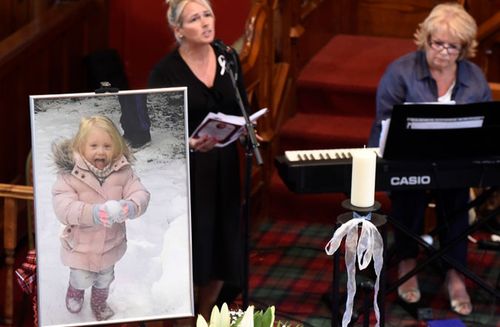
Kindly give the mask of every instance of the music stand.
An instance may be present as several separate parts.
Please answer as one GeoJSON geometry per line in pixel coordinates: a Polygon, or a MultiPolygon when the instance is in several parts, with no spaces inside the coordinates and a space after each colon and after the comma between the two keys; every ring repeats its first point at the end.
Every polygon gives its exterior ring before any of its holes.
{"type": "MultiPolygon", "coordinates": [[[[500,133],[500,102],[483,102],[466,104],[407,104],[394,106],[386,139],[381,141],[381,153],[384,159],[391,160],[435,160],[437,168],[439,161],[463,159],[490,160],[495,157],[500,157],[500,144],[496,141],[500,133]]],[[[500,293],[462,265],[445,254],[449,249],[500,212],[500,207],[491,215],[482,218],[444,246],[439,250],[424,242],[419,236],[415,235],[400,223],[387,216],[386,219],[392,223],[394,227],[406,234],[426,249],[431,250],[431,255],[423,262],[400,279],[391,287],[387,288],[386,293],[391,292],[436,259],[440,258],[462,273],[496,298],[500,298],[500,293]]],[[[472,201],[467,205],[467,209],[478,206],[487,199],[487,195],[472,201]]],[[[487,191],[488,195],[492,193],[492,189],[487,191]]]]}
{"type": "Polygon", "coordinates": [[[426,159],[437,160],[444,159],[477,158],[500,156],[500,143],[494,141],[500,136],[500,102],[481,102],[483,103],[459,104],[413,104],[395,105],[392,114],[385,144],[381,152],[384,159],[393,160],[413,160],[426,159]]]}

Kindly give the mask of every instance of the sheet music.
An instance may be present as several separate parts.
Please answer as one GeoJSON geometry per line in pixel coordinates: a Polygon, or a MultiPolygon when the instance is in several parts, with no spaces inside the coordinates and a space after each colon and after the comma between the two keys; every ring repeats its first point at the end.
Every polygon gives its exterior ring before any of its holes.
{"type": "Polygon", "coordinates": [[[387,119],[382,121],[381,124],[381,132],[379,138],[379,146],[380,156],[383,157],[384,151],[388,133],[389,128],[390,124],[390,118],[387,119]]]}
{"type": "MultiPolygon", "coordinates": [[[[483,126],[484,116],[474,116],[472,117],[448,118],[418,118],[408,117],[406,127],[407,129],[422,130],[445,129],[481,128],[483,126]]],[[[403,104],[427,104],[450,105],[455,105],[456,103],[453,99],[448,101],[426,102],[406,102],[403,104]]]]}
{"type": "Polygon", "coordinates": [[[427,104],[448,105],[452,105],[456,104],[456,101],[452,100],[448,100],[450,101],[439,101],[421,102],[405,102],[402,104],[427,104]]]}
{"type": "MultiPolygon", "coordinates": [[[[386,142],[390,124],[390,118],[382,121],[381,124],[381,132],[379,137],[379,141],[380,155],[383,157],[386,142]]],[[[413,121],[412,124],[407,124],[407,129],[441,129],[444,127],[439,127],[440,125],[435,122],[426,122],[430,124],[422,122],[417,122],[413,121]]],[[[457,103],[453,100],[448,101],[423,102],[404,102],[404,104],[430,104],[449,105],[453,105],[457,103]]],[[[451,126],[445,123],[440,126],[451,126]]],[[[455,127],[458,128],[471,128],[469,127],[455,127]]],[[[472,123],[474,126],[477,125],[477,121],[476,123],[472,123]]],[[[482,121],[481,124],[482,127],[482,121]]]]}
{"type": "Polygon", "coordinates": [[[485,116],[476,116],[472,117],[448,118],[422,118],[408,117],[406,124],[406,128],[416,130],[453,129],[476,128],[482,128],[484,121],[485,116]]]}

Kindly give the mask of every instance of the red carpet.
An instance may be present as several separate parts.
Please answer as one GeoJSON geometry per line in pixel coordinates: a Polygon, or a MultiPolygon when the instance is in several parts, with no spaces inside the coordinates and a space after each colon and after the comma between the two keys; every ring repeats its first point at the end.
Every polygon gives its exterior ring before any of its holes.
{"type": "Polygon", "coordinates": [[[416,48],[412,40],[402,39],[360,36],[339,35],[332,38],[311,60],[301,72],[297,84],[298,106],[298,114],[286,123],[280,133],[280,138],[282,149],[336,148],[348,147],[361,147],[366,144],[375,112],[375,98],[376,88],[380,79],[388,64],[398,57],[416,48]]]}
{"type": "Polygon", "coordinates": [[[312,59],[301,72],[298,81],[299,111],[304,112],[317,112],[338,115],[373,117],[375,105],[374,98],[377,85],[388,64],[398,57],[417,48],[412,40],[391,38],[345,35],[337,35],[330,40],[312,59]]]}

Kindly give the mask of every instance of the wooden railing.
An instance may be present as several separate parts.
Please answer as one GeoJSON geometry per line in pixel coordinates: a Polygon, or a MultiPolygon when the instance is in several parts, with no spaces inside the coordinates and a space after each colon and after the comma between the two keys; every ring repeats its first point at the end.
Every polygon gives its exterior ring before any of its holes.
{"type": "Polygon", "coordinates": [[[14,274],[15,252],[17,246],[18,224],[18,219],[21,217],[19,208],[22,201],[29,200],[33,201],[33,186],[6,184],[0,184],[0,197],[3,201],[3,225],[3,240],[3,249],[5,253],[5,270],[6,268],[5,280],[0,281],[0,285],[4,290],[5,301],[3,311],[0,315],[0,325],[12,325],[14,321],[14,274]]]}
{"type": "Polygon", "coordinates": [[[498,11],[480,25],[479,24],[477,37],[479,44],[479,48],[477,61],[490,81],[500,82],[500,11],[498,11]]]}
{"type": "Polygon", "coordinates": [[[15,0],[4,0],[0,2],[0,40],[15,32],[17,30],[31,21],[39,17],[54,4],[57,0],[27,0],[23,1],[15,0]]]}
{"type": "Polygon", "coordinates": [[[494,83],[490,82],[489,85],[492,92],[492,96],[493,100],[498,101],[500,101],[500,83],[494,83]]]}
{"type": "Polygon", "coordinates": [[[240,56],[251,108],[254,110],[265,107],[269,108],[269,114],[258,121],[258,133],[264,139],[261,143],[260,150],[264,160],[264,166],[254,166],[252,180],[252,210],[254,219],[265,219],[267,215],[268,188],[273,168],[275,155],[278,148],[278,136],[282,123],[294,112],[295,96],[295,83],[300,68],[305,64],[312,54],[318,50],[331,38],[332,34],[324,33],[314,34],[321,24],[330,21],[327,8],[331,8],[330,1],[322,0],[254,0],[246,25],[245,37],[240,56]]]}

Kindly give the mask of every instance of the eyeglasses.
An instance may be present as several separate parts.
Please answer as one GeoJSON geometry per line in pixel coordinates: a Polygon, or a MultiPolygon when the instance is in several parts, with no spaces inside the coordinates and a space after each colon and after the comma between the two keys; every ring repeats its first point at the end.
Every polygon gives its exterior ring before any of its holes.
{"type": "Polygon", "coordinates": [[[450,44],[440,41],[436,41],[430,40],[429,43],[430,47],[434,50],[438,52],[440,52],[444,49],[446,49],[446,52],[450,55],[455,55],[461,52],[461,47],[455,44],[450,44]]]}

